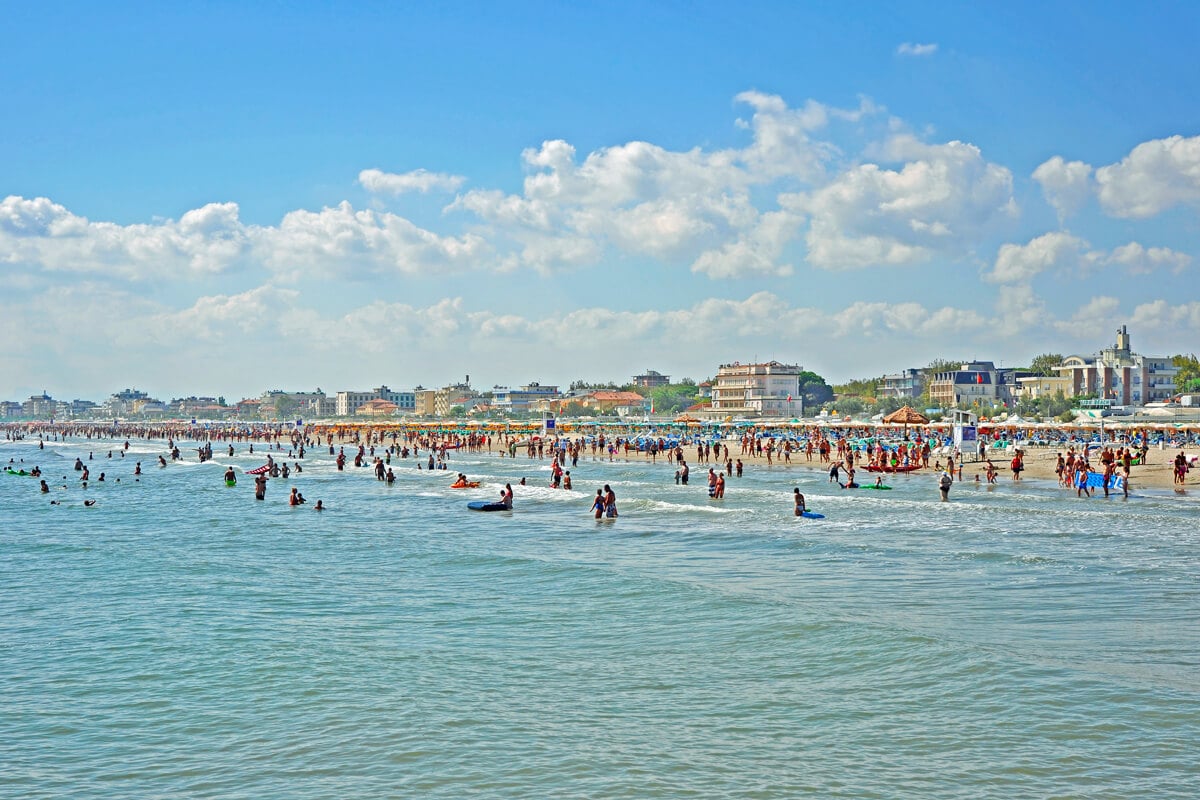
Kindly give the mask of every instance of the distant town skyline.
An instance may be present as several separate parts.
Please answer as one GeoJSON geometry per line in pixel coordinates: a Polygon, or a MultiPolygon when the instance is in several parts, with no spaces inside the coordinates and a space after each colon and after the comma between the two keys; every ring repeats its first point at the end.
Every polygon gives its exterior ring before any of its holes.
{"type": "Polygon", "coordinates": [[[0,89],[6,120],[0,128],[0,337],[0,398],[89,397],[133,385],[153,394],[255,396],[266,386],[289,388],[445,385],[470,374],[475,385],[625,381],[647,369],[701,381],[733,360],[795,362],[837,384],[954,358],[1021,367],[1043,352],[1094,354],[1127,324],[1141,353],[1165,355],[1200,351],[1200,226],[1200,89],[1192,39],[1200,19],[1196,6],[1018,2],[995,8],[917,3],[887,10],[871,4],[751,4],[459,4],[429,7],[53,5],[7,9],[9,78],[0,89]]]}

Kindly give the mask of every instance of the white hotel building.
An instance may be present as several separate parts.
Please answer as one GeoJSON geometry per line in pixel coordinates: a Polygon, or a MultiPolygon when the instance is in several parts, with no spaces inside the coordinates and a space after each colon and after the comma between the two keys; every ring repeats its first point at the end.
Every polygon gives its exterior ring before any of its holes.
{"type": "Polygon", "coordinates": [[[803,413],[803,402],[799,392],[800,366],[771,361],[767,363],[745,364],[738,363],[720,365],[712,391],[712,412],[728,415],[751,416],[795,416],[803,413]]]}

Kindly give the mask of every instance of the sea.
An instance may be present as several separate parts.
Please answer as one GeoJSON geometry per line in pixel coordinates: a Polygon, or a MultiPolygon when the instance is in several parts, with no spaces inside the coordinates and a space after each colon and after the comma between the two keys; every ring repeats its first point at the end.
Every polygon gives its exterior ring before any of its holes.
{"type": "Polygon", "coordinates": [[[417,469],[417,459],[391,458],[395,484],[379,482],[369,467],[338,471],[328,451],[310,449],[299,474],[270,480],[265,501],[255,501],[250,469],[265,463],[263,444],[199,464],[194,442],[179,442],[184,460],[159,467],[164,441],[116,440],[0,441],[0,462],[42,467],[52,491],[46,496],[33,478],[0,474],[0,798],[1195,798],[1200,795],[1200,530],[1198,497],[1163,491],[1089,500],[1036,481],[956,484],[944,503],[931,476],[895,476],[888,491],[842,490],[821,471],[755,464],[729,480],[724,500],[709,500],[699,464],[684,487],[666,462],[579,459],[570,491],[549,488],[549,460],[453,451],[447,471],[417,469]],[[595,490],[606,483],[616,492],[619,517],[597,522],[590,511],[595,490]],[[512,512],[469,512],[468,501],[497,499],[506,481],[516,490],[512,512]],[[791,493],[797,486],[824,519],[795,518],[791,493]],[[483,483],[478,489],[449,489],[457,471],[483,483]],[[89,486],[80,487],[77,457],[91,470],[89,486]],[[227,488],[221,475],[232,464],[239,485],[227,488]],[[288,507],[293,485],[308,503],[288,507]]]}

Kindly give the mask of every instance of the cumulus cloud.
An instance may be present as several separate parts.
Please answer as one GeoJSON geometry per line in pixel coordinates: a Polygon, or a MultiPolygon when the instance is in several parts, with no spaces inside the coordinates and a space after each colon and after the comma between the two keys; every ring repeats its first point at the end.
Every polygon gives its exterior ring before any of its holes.
{"type": "Polygon", "coordinates": [[[1200,136],[1187,138],[1176,135],[1165,139],[1153,140],[1138,145],[1119,163],[1097,169],[1095,175],[1100,203],[1105,212],[1113,216],[1125,218],[1147,218],[1179,204],[1200,206],[1200,136]]]}
{"type": "Polygon", "coordinates": [[[1106,296],[1098,296],[1091,299],[1071,314],[1068,319],[1052,321],[1052,328],[1061,334],[1069,335],[1079,339],[1097,339],[1118,325],[1121,320],[1120,302],[1117,298],[1106,296]]]}
{"type": "Polygon", "coordinates": [[[991,282],[1006,284],[1025,283],[1043,272],[1054,271],[1077,270],[1098,260],[1099,256],[1090,250],[1086,241],[1065,232],[1051,232],[1035,238],[1026,244],[1006,244],[1000,247],[992,271],[984,276],[991,282]]]}
{"type": "Polygon", "coordinates": [[[870,162],[851,168],[814,192],[781,197],[782,205],[812,217],[806,238],[809,263],[828,269],[852,269],[880,265],[902,265],[925,261],[937,252],[960,255],[976,241],[980,231],[1016,214],[1010,170],[985,160],[976,146],[956,141],[935,145],[926,144],[907,134],[893,136],[882,153],[891,160],[905,162],[897,171],[870,162]]]}
{"type": "Polygon", "coordinates": [[[424,169],[419,169],[405,173],[387,173],[377,169],[365,169],[360,172],[358,178],[360,184],[369,192],[376,193],[397,195],[408,192],[427,193],[433,191],[453,192],[459,189],[467,179],[461,176],[431,172],[424,169]]]}
{"type": "Polygon", "coordinates": [[[394,214],[369,210],[355,210],[349,202],[317,211],[301,210],[289,212],[277,227],[259,229],[256,234],[256,246],[265,266],[286,274],[316,273],[323,277],[396,273],[405,274],[466,270],[474,266],[490,252],[487,243],[479,236],[470,233],[460,237],[438,235],[394,214]]]}
{"type": "Polygon", "coordinates": [[[1081,161],[1066,162],[1061,156],[1054,156],[1036,168],[1032,175],[1033,179],[1038,182],[1046,199],[1058,212],[1060,220],[1077,212],[1082,208],[1090,197],[1093,188],[1091,180],[1092,167],[1081,161]]]}
{"type": "Polygon", "coordinates": [[[1108,264],[1122,266],[1132,274],[1147,274],[1164,268],[1179,273],[1189,266],[1193,260],[1189,255],[1163,247],[1147,248],[1134,241],[1108,252],[1092,249],[1087,241],[1066,232],[1051,232],[1037,237],[1025,244],[1005,244],[1000,247],[992,270],[983,276],[992,283],[1011,284],[1027,283],[1040,274],[1047,272],[1078,274],[1108,264]]]}
{"type": "Polygon", "coordinates": [[[1113,249],[1109,257],[1110,262],[1123,266],[1133,275],[1148,274],[1161,269],[1168,269],[1177,274],[1189,267],[1193,260],[1191,256],[1165,247],[1153,247],[1147,248],[1135,241],[1113,249]]]}
{"type": "Polygon", "coordinates": [[[128,279],[176,277],[222,273],[230,269],[244,257],[251,245],[250,230],[239,221],[237,203],[213,203],[183,214],[179,219],[150,224],[119,225],[111,222],[93,222],[46,198],[28,199],[11,195],[0,202],[0,263],[36,266],[51,272],[94,273],[128,279]]]}
{"type": "Polygon", "coordinates": [[[882,110],[866,98],[854,109],[838,109],[812,101],[793,109],[777,96],[749,90],[734,99],[754,110],[751,119],[740,124],[751,132],[751,142],[741,149],[673,151],[641,140],[598,149],[580,159],[572,144],[555,139],[523,152],[522,160],[529,172],[520,195],[484,189],[469,191],[457,198],[447,209],[471,213],[487,226],[487,236],[499,246],[512,242],[512,257],[504,263],[510,267],[527,266],[545,273],[599,261],[607,252],[689,263],[694,271],[716,277],[789,273],[785,247],[802,223],[802,214],[768,207],[754,192],[761,187],[792,186],[826,182],[828,168],[840,154],[836,147],[812,135],[835,121],[855,122],[882,110]]]}
{"type": "Polygon", "coordinates": [[[896,51],[898,55],[915,57],[930,56],[937,52],[939,46],[935,43],[925,43],[925,44],[905,42],[899,45],[896,51]]]}

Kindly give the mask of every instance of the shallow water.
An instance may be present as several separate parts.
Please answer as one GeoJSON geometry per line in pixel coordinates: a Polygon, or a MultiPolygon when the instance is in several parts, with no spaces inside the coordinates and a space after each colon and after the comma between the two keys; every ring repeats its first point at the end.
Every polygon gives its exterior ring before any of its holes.
{"type": "Polygon", "coordinates": [[[267,502],[255,502],[250,478],[229,489],[220,480],[226,465],[259,466],[262,454],[156,468],[164,443],[139,443],[127,458],[105,459],[110,442],[0,443],[0,455],[42,465],[62,505],[51,506],[31,478],[0,477],[0,797],[793,797],[1195,797],[1200,791],[1200,571],[1196,497],[1148,493],[1126,500],[1079,500],[1046,484],[957,485],[943,505],[932,478],[896,476],[890,492],[840,492],[822,473],[751,466],[720,503],[708,499],[697,467],[690,487],[676,487],[666,464],[579,461],[573,493],[546,488],[548,461],[454,454],[450,473],[418,471],[413,461],[392,460],[399,480],[389,489],[364,468],[337,472],[328,454],[310,454],[302,475],[271,481],[267,502]],[[522,475],[513,513],[470,513],[466,501],[492,498],[522,475]],[[605,482],[618,494],[619,520],[597,523],[589,513],[591,495],[605,482]],[[81,490],[71,463],[91,450],[107,482],[81,490]],[[798,485],[825,520],[798,520],[791,515],[791,488],[798,485]],[[485,483],[479,490],[447,489],[457,470],[485,483]],[[295,485],[310,505],[288,508],[287,489],[295,485]],[[133,481],[134,458],[146,473],[133,481]],[[318,497],[332,510],[312,512],[318,497]]]}

